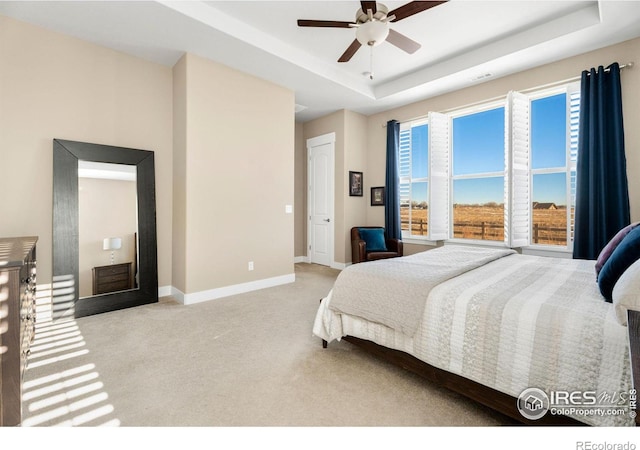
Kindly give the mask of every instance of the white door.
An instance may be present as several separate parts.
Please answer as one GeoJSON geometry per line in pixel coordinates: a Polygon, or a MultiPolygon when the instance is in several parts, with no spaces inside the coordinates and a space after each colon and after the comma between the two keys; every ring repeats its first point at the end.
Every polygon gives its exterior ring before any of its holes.
{"type": "Polygon", "coordinates": [[[332,266],[334,261],[334,156],[335,132],[307,140],[308,158],[308,252],[309,262],[323,265],[332,266]]]}

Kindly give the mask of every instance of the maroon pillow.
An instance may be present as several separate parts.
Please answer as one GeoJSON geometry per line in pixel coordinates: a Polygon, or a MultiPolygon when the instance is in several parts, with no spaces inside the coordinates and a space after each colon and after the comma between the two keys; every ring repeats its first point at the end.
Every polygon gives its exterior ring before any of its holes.
{"type": "Polygon", "coordinates": [[[640,225],[640,222],[636,222],[627,226],[618,232],[608,243],[602,250],[599,255],[597,259],[595,267],[596,275],[598,276],[602,268],[609,258],[613,252],[629,232],[635,228],[640,225]]]}

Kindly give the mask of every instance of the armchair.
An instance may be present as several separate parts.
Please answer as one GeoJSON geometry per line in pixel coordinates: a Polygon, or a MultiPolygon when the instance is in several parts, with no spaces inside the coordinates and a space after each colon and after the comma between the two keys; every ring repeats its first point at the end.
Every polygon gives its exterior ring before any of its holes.
{"type": "Polygon", "coordinates": [[[351,230],[352,256],[352,263],[354,264],[362,262],[403,256],[403,244],[401,240],[387,238],[383,227],[371,227],[365,226],[363,227],[353,227],[351,230]],[[369,241],[369,248],[367,248],[367,241],[369,241]]]}

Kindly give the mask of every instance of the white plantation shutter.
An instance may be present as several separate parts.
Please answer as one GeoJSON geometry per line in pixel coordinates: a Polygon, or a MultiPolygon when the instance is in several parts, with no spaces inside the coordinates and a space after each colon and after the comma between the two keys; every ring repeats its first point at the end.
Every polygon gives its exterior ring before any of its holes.
{"type": "Polygon", "coordinates": [[[578,146],[579,118],[580,112],[580,83],[575,83],[569,86],[567,94],[569,102],[569,131],[570,135],[569,156],[569,161],[568,161],[570,177],[569,182],[569,194],[567,198],[569,202],[568,209],[569,238],[567,243],[570,250],[573,245],[574,227],[574,223],[571,216],[576,198],[577,170],[578,146]]]}
{"type": "Polygon", "coordinates": [[[578,153],[578,136],[579,124],[580,102],[580,91],[569,91],[568,94],[569,99],[570,133],[570,155],[569,162],[571,170],[575,170],[576,168],[578,153]]]}
{"type": "MultiPolygon", "coordinates": [[[[411,196],[411,185],[410,181],[411,173],[411,123],[400,123],[399,148],[399,156],[398,160],[399,174],[399,190],[400,206],[405,207],[410,204],[411,196]]],[[[401,233],[410,235],[410,230],[407,232],[406,230],[401,233]]],[[[401,223],[401,230],[405,225],[401,223]]]]}
{"type": "Polygon", "coordinates": [[[531,217],[530,212],[531,198],[530,177],[529,173],[530,159],[530,114],[529,99],[526,95],[513,91],[508,94],[505,118],[506,122],[505,131],[506,136],[505,155],[506,168],[505,173],[505,220],[504,227],[505,243],[510,247],[520,247],[530,245],[531,217]]]}
{"type": "Polygon", "coordinates": [[[450,152],[450,117],[444,114],[432,112],[429,115],[429,186],[428,221],[429,225],[428,240],[444,240],[449,238],[450,196],[449,192],[450,152]]]}

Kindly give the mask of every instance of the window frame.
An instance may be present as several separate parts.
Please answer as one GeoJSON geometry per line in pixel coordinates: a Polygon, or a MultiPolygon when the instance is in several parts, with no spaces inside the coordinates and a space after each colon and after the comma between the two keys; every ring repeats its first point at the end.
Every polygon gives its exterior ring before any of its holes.
{"type": "MultiPolygon", "coordinates": [[[[409,177],[403,177],[400,172],[400,147],[398,150],[399,171],[398,175],[399,185],[408,184],[410,189],[409,204],[409,230],[403,230],[401,225],[401,235],[404,242],[428,243],[432,242],[429,238],[430,215],[431,211],[428,205],[427,214],[427,235],[415,235],[411,234],[412,228],[411,216],[412,212],[411,204],[412,200],[411,191],[411,187],[413,183],[422,182],[427,182],[427,203],[429,206],[429,195],[431,170],[431,160],[429,156],[427,159],[427,177],[412,178],[413,165],[412,156],[412,142],[409,149],[409,177]]],[[[427,125],[428,129],[427,134],[428,143],[431,129],[428,117],[418,119],[406,121],[400,123],[400,133],[408,131],[411,140],[411,130],[416,127],[427,125]]],[[[428,149],[428,154],[430,153],[430,149],[428,149]]]]}
{"type": "MultiPolygon", "coordinates": [[[[572,113],[574,97],[578,99],[577,115],[579,119],[580,82],[570,82],[550,88],[536,90],[528,93],[530,112],[532,103],[537,100],[562,94],[566,94],[565,114],[566,121],[565,160],[565,166],[534,169],[531,157],[529,163],[529,183],[531,188],[530,211],[530,239],[527,248],[536,251],[549,251],[563,253],[573,253],[573,234],[574,224],[572,220],[572,212],[575,207],[575,180],[577,165],[577,141],[578,123],[573,126],[572,119],[577,120],[576,115],[572,113]],[[553,174],[554,173],[565,173],[566,215],[566,231],[567,241],[566,245],[540,244],[533,242],[533,210],[533,179],[535,175],[553,174]]],[[[529,129],[531,130],[531,116],[530,118],[529,129]]],[[[529,136],[531,146],[531,131],[529,136]]]]}
{"type": "MultiPolygon", "coordinates": [[[[454,218],[454,181],[458,180],[490,178],[502,177],[504,181],[507,169],[506,165],[508,149],[505,142],[503,149],[504,164],[502,172],[484,172],[473,174],[454,175],[454,156],[453,123],[454,119],[492,110],[502,108],[506,117],[507,112],[506,107],[506,97],[502,97],[496,100],[484,102],[473,106],[453,110],[448,113],[450,124],[450,140],[449,155],[450,161],[449,184],[449,217],[451,218],[449,222],[449,241],[456,243],[505,247],[506,245],[504,238],[500,241],[495,240],[479,239],[456,238],[454,232],[455,221],[454,218]]],[[[503,189],[503,209],[506,202],[508,193],[503,189]]]]}
{"type": "MultiPolygon", "coordinates": [[[[427,124],[428,128],[428,142],[427,177],[411,178],[413,167],[410,160],[408,177],[398,178],[401,183],[411,184],[417,182],[428,182],[427,235],[411,235],[411,228],[402,231],[402,240],[413,243],[435,245],[440,241],[485,246],[520,248],[523,253],[538,254],[568,254],[572,252],[574,224],[572,220],[575,203],[578,134],[580,103],[580,81],[559,83],[548,87],[527,90],[523,92],[511,91],[505,95],[464,107],[449,110],[443,113],[429,112],[427,116],[400,123],[402,133],[408,131],[411,137],[411,128],[427,124]],[[453,123],[454,119],[501,108],[504,112],[504,166],[502,171],[483,172],[454,175],[453,123]],[[504,240],[454,238],[454,181],[469,179],[485,179],[499,177],[504,180],[503,188],[504,240]],[[565,166],[533,169],[531,141],[532,101],[559,94],[566,94],[566,149],[565,166]],[[535,175],[565,172],[567,207],[567,244],[563,246],[551,244],[533,244],[533,179],[535,175]]],[[[410,146],[409,158],[413,153],[410,146]]]]}

